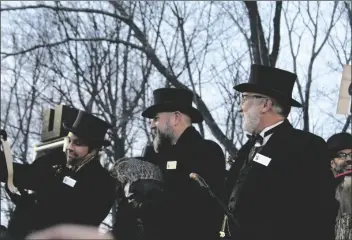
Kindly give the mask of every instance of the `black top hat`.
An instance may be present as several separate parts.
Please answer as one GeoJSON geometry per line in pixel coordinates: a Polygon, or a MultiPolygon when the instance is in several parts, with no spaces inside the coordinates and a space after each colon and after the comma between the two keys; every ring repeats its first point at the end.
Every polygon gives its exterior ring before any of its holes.
{"type": "Polygon", "coordinates": [[[148,118],[154,118],[156,114],[160,112],[164,112],[179,111],[188,115],[191,119],[193,123],[199,123],[203,121],[203,117],[201,113],[196,108],[192,107],[193,93],[190,91],[184,89],[168,88],[160,88],[153,91],[154,99],[154,105],[150,106],[144,112],[143,110],[142,116],[148,118]]]}
{"type": "Polygon", "coordinates": [[[234,87],[234,89],[240,92],[251,92],[263,94],[273,98],[281,104],[287,106],[302,107],[301,103],[298,102],[291,97],[293,89],[294,84],[297,78],[296,74],[283,70],[276,68],[261,65],[253,64],[251,67],[250,77],[248,83],[239,84],[234,87]]]}
{"type": "Polygon", "coordinates": [[[352,135],[348,133],[344,132],[340,133],[335,134],[328,139],[327,142],[330,157],[332,157],[338,152],[345,149],[349,149],[352,148],[352,135]]]}
{"type": "Polygon", "coordinates": [[[112,125],[89,113],[79,110],[78,114],[75,121],[72,126],[67,126],[67,124],[63,122],[63,127],[67,130],[84,139],[100,144],[104,146],[108,146],[111,144],[110,141],[104,139],[106,133],[108,129],[112,127],[112,125]]]}

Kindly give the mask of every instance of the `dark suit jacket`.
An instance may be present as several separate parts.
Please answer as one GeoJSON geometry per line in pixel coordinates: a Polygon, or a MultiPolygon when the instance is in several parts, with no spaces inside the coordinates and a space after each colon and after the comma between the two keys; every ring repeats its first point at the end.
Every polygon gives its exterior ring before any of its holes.
{"type": "MultiPolygon", "coordinates": [[[[39,158],[29,165],[14,163],[14,183],[16,187],[24,189],[30,189],[36,191],[36,203],[29,203],[24,199],[22,204],[20,200],[17,200],[17,204],[21,204],[22,213],[16,213],[15,216],[19,216],[18,219],[11,219],[9,229],[15,230],[12,234],[18,236],[20,228],[23,235],[31,231],[44,228],[61,223],[71,223],[92,225],[99,226],[109,212],[115,199],[115,181],[110,175],[107,170],[102,167],[97,158],[88,163],[77,172],[73,172],[65,168],[59,172],[56,167],[66,162],[64,153],[61,151],[49,154],[39,158]],[[63,183],[65,177],[69,177],[75,181],[74,187],[63,183]],[[30,222],[21,221],[27,217],[30,222]],[[27,209],[26,204],[33,209],[27,209]],[[28,217],[29,214],[33,215],[28,217]]],[[[3,183],[7,181],[7,168],[4,159],[0,157],[0,179],[3,183]]]]}
{"type": "MultiPolygon", "coordinates": [[[[323,139],[310,133],[294,129],[286,119],[274,133],[259,153],[271,159],[267,167],[253,160],[248,165],[242,166],[250,150],[249,141],[239,150],[237,159],[230,169],[229,176],[226,183],[228,197],[236,184],[241,189],[237,193],[237,200],[236,207],[232,212],[240,225],[239,229],[232,228],[232,239],[241,240],[291,240],[333,239],[334,225],[337,204],[334,195],[334,182],[328,159],[327,146],[323,139]]],[[[229,199],[230,203],[235,199],[229,199]]]]}
{"type": "Polygon", "coordinates": [[[188,176],[193,172],[199,174],[207,183],[215,194],[222,199],[224,198],[225,168],[225,160],[223,152],[219,145],[212,141],[203,139],[201,135],[191,126],[185,130],[176,143],[169,151],[159,154],[157,158],[157,164],[162,170],[164,174],[166,197],[165,221],[163,223],[163,228],[166,233],[167,239],[183,240],[192,239],[212,240],[218,238],[223,216],[223,212],[213,198],[193,180],[188,176]],[[174,170],[172,162],[177,162],[174,170]]]}

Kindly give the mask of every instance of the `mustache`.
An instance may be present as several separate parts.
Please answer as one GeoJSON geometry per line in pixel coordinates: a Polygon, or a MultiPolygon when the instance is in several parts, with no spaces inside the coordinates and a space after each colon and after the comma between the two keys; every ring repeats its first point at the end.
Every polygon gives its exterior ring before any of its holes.
{"type": "Polygon", "coordinates": [[[70,155],[77,156],[77,153],[75,151],[71,150],[66,150],[66,155],[70,155]]]}
{"type": "Polygon", "coordinates": [[[156,128],[152,128],[151,130],[151,134],[154,138],[155,137],[158,131],[158,129],[156,128]]]}
{"type": "Polygon", "coordinates": [[[347,160],[349,161],[346,161],[344,165],[343,164],[344,167],[352,165],[352,160],[347,160]]]}

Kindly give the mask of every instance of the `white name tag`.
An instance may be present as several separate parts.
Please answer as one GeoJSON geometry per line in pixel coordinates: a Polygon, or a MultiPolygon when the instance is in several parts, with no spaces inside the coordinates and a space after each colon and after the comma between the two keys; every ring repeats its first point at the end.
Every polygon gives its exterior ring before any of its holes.
{"type": "Polygon", "coordinates": [[[253,161],[257,162],[265,166],[268,166],[269,162],[270,164],[271,158],[265,156],[258,153],[257,153],[254,158],[253,161]]]}
{"type": "Polygon", "coordinates": [[[71,187],[75,187],[74,186],[76,182],[77,181],[67,176],[65,176],[63,180],[63,184],[64,183],[69,186],[71,187]]]}
{"type": "Polygon", "coordinates": [[[168,161],[167,164],[167,169],[176,169],[177,167],[177,161],[168,161]]]}

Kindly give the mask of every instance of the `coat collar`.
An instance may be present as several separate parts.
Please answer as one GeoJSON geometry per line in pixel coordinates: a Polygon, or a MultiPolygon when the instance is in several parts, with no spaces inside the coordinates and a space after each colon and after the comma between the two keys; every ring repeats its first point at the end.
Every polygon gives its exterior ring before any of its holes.
{"type": "MultiPolygon", "coordinates": [[[[268,141],[264,146],[261,152],[262,153],[271,152],[275,152],[275,147],[277,150],[277,146],[279,146],[282,144],[281,142],[284,138],[289,136],[285,136],[290,129],[294,129],[290,123],[286,118],[282,123],[278,124],[278,125],[274,132],[268,141]]],[[[239,151],[238,156],[242,155],[243,154],[247,156],[252,147],[252,143],[248,140],[242,147],[239,151]]]]}
{"type": "Polygon", "coordinates": [[[198,131],[192,126],[188,126],[190,127],[186,128],[177,141],[175,145],[176,147],[186,145],[198,139],[202,139],[202,137],[198,131]]]}
{"type": "Polygon", "coordinates": [[[286,139],[287,139],[291,138],[288,134],[288,132],[294,128],[292,126],[287,119],[285,119],[283,123],[279,125],[268,141],[264,146],[260,153],[261,154],[270,158],[273,158],[276,152],[277,153],[281,151],[279,150],[278,152],[278,146],[283,146],[284,143],[285,145],[286,139]]]}

